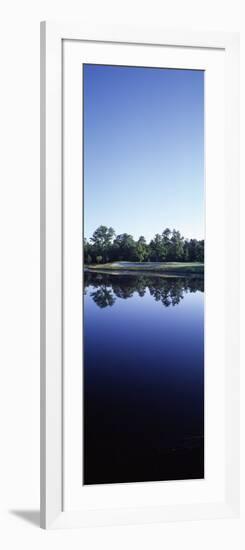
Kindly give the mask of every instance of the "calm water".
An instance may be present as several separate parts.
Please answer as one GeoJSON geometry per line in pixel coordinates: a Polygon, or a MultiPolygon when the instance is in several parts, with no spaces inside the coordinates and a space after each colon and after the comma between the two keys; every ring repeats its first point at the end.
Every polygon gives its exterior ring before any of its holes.
{"type": "Polygon", "coordinates": [[[84,484],[200,478],[204,477],[204,453],[203,444],[204,420],[204,308],[203,279],[179,278],[166,278],[152,276],[93,273],[85,272],[84,323],[84,484]]]}

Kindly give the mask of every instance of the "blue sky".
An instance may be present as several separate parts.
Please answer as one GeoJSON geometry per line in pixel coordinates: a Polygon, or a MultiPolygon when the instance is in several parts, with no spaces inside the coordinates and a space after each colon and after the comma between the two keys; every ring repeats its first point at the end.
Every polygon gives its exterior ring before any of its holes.
{"type": "Polygon", "coordinates": [[[114,227],[117,235],[125,232],[133,235],[136,239],[143,234],[148,241],[167,227],[179,229],[186,238],[204,238],[204,75],[203,71],[125,67],[94,65],[86,64],[84,68],[84,234],[88,239],[100,224],[114,227]]]}

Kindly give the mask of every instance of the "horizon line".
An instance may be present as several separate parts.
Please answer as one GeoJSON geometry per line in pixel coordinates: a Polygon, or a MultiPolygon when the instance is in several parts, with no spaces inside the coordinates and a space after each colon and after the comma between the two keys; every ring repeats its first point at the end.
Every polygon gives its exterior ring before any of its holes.
{"type": "MultiPolygon", "coordinates": [[[[153,236],[148,239],[147,239],[143,233],[140,233],[138,237],[136,237],[131,233],[126,232],[128,231],[119,232],[115,231],[115,236],[113,240],[117,237],[117,236],[125,234],[129,235],[136,241],[141,237],[145,238],[146,242],[153,240],[154,240],[155,236],[158,235],[162,236],[163,231],[167,229],[169,229],[172,234],[174,230],[179,232],[181,236],[184,240],[196,240],[200,241],[205,240],[205,236],[200,237],[196,237],[192,236],[193,237],[187,237],[182,234],[180,230],[175,228],[171,229],[169,227],[165,227],[161,232],[155,232],[153,236]]],[[[113,230],[114,229],[112,226],[103,224],[99,224],[95,229],[90,237],[86,236],[84,230],[83,233],[83,238],[88,239],[86,240],[91,240],[94,232],[100,227],[103,226],[108,228],[108,230],[111,226],[113,230]]]]}

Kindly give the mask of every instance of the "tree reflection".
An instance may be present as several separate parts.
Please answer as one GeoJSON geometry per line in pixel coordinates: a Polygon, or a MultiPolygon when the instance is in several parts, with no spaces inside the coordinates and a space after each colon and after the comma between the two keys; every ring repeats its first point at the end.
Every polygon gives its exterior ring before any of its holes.
{"type": "Polygon", "coordinates": [[[101,285],[99,289],[91,293],[90,295],[94,301],[100,308],[104,308],[109,306],[113,306],[116,300],[115,296],[113,294],[112,290],[104,285],[101,285]]]}
{"type": "Polygon", "coordinates": [[[129,275],[102,273],[93,273],[88,271],[84,273],[84,293],[89,294],[98,307],[102,308],[111,307],[114,305],[117,299],[129,299],[136,293],[139,297],[143,297],[148,289],[149,293],[157,302],[161,302],[164,307],[177,306],[183,299],[186,293],[199,291],[204,292],[204,281],[203,277],[170,277],[166,278],[153,275],[148,276],[136,274],[129,275]]]}

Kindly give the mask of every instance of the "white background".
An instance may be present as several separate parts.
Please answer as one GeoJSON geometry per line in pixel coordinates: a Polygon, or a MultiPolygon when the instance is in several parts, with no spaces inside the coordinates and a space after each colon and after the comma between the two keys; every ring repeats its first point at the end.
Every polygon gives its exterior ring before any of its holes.
{"type": "MultiPolygon", "coordinates": [[[[222,0],[172,0],[168,2],[161,0],[92,0],[84,2],[80,0],[5,0],[1,7],[0,32],[0,97],[0,129],[1,139],[0,186],[1,292],[0,309],[1,315],[0,380],[0,545],[5,550],[22,547],[26,550],[44,548],[81,548],[91,550],[97,549],[154,548],[180,549],[232,548],[239,550],[244,547],[245,529],[245,495],[244,468],[242,472],[242,511],[240,520],[176,523],[156,525],[105,528],[52,532],[46,532],[38,529],[39,485],[39,21],[46,19],[76,19],[108,23],[143,24],[160,25],[167,28],[181,28],[207,30],[232,30],[241,32],[241,97],[245,97],[245,17],[242,0],[233,0],[229,2],[222,0]]],[[[245,147],[244,132],[244,100],[241,105],[241,158],[245,147]]],[[[242,445],[242,463],[245,463],[244,442],[243,438],[242,445]]],[[[244,192],[242,188],[242,213],[244,219],[244,192]]],[[[242,241],[245,234],[245,222],[242,222],[242,241]]],[[[244,315],[242,315],[242,335],[245,328],[244,315]]],[[[244,395],[244,377],[242,372],[242,396],[244,395]]],[[[241,184],[244,180],[244,166],[242,166],[241,184]]],[[[244,309],[244,292],[242,288],[242,304],[244,309]]],[[[245,408],[242,403],[242,415],[244,419],[245,408]]],[[[242,278],[245,275],[243,258],[242,278]]],[[[244,433],[244,421],[241,428],[244,433]]],[[[245,358],[244,351],[241,364],[245,358]]]]}

